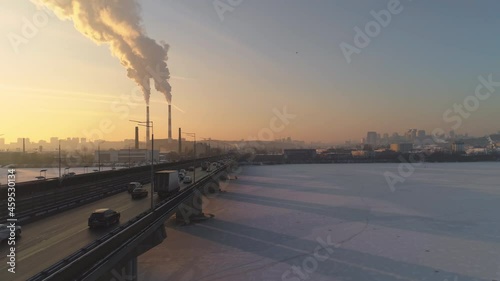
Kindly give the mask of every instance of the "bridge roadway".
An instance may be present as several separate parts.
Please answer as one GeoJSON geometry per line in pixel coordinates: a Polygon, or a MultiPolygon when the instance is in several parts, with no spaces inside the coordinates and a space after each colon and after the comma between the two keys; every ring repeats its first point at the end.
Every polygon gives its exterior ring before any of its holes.
{"type": "MultiPolygon", "coordinates": [[[[124,223],[144,211],[148,210],[151,205],[150,197],[133,200],[128,192],[122,192],[116,195],[57,214],[29,224],[22,227],[22,237],[16,243],[16,274],[8,272],[7,257],[9,246],[5,241],[0,245],[0,280],[25,280],[41,271],[97,239],[116,227],[116,224],[108,228],[89,230],[87,220],[92,211],[99,208],[111,208],[121,213],[120,223],[124,223]]],[[[208,174],[197,167],[196,174],[197,181],[208,174]]],[[[154,199],[156,204],[159,199],[155,193],[154,199]]],[[[182,189],[190,184],[181,184],[182,189]]],[[[146,184],[146,188],[150,189],[150,184],[146,184]]],[[[192,176],[192,171],[187,174],[192,176]]]]}

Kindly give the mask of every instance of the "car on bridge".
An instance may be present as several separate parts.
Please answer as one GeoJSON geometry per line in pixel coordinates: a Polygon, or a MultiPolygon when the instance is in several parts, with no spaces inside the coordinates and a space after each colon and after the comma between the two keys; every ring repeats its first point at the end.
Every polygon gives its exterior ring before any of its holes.
{"type": "Polygon", "coordinates": [[[147,197],[148,195],[148,190],[146,188],[142,187],[137,187],[131,192],[132,199],[142,198],[143,197],[147,197]]]}
{"type": "MultiPolygon", "coordinates": [[[[7,226],[9,225],[4,224],[0,224],[0,242],[1,242],[8,239],[10,237],[12,229],[7,226]]],[[[19,238],[21,234],[21,226],[16,225],[14,228],[14,230],[16,238],[19,238]]]]}
{"type": "Polygon", "coordinates": [[[117,223],[119,223],[120,217],[120,213],[111,209],[107,208],[101,208],[103,209],[98,209],[94,211],[91,215],[88,220],[88,224],[89,228],[93,228],[99,226],[103,226],[107,227],[112,224],[117,223]]]}
{"type": "Polygon", "coordinates": [[[135,188],[142,187],[142,184],[139,182],[130,182],[128,185],[127,191],[129,192],[127,193],[132,193],[132,192],[135,188]]]}
{"type": "Polygon", "coordinates": [[[183,180],[183,183],[189,184],[187,183],[192,183],[192,179],[191,176],[185,176],[183,180]]]}

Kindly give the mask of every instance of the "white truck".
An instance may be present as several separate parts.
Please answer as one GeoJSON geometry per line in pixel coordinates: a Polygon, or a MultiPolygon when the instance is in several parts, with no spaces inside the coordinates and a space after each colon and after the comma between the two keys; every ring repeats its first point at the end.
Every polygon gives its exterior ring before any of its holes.
{"type": "Polygon", "coordinates": [[[164,198],[170,195],[179,191],[180,189],[179,179],[179,175],[177,170],[165,170],[161,171],[157,171],[154,176],[154,190],[160,198],[164,198]]]}

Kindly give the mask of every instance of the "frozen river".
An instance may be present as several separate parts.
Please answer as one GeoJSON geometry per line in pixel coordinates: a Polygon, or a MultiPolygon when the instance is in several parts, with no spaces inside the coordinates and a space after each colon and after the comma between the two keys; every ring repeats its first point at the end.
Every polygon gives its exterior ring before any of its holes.
{"type": "Polygon", "coordinates": [[[246,280],[251,281],[286,280],[351,280],[356,281],[427,280],[446,281],[483,280],[500,280],[500,162],[484,163],[427,163],[415,168],[413,173],[399,173],[397,164],[321,164],[265,166],[244,166],[235,181],[221,188],[227,191],[205,201],[205,212],[216,216],[202,223],[186,226],[175,225],[172,219],[167,224],[167,239],[160,245],[139,257],[139,280],[200,280],[246,280]],[[389,172],[404,178],[391,188],[385,177],[389,172]]]}
{"type": "MultiPolygon", "coordinates": [[[[47,178],[57,178],[59,175],[59,168],[15,168],[16,172],[16,182],[22,182],[38,180],[35,178],[39,176],[44,176],[47,178]],[[45,172],[41,172],[41,170],[46,170],[45,172]]],[[[77,174],[91,173],[99,167],[72,167],[66,170],[64,166],[61,169],[61,176],[65,173],[73,172],[77,174]]],[[[0,184],[6,184],[7,182],[8,168],[0,168],[0,184]]],[[[111,170],[113,167],[101,167],[101,171],[111,170]]],[[[120,169],[123,167],[116,167],[116,169],[120,169]]]]}

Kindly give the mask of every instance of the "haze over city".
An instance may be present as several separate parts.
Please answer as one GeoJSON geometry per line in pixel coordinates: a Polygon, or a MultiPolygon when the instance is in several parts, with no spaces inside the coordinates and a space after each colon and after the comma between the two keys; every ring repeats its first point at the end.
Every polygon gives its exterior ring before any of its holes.
{"type": "Polygon", "coordinates": [[[297,281],[383,280],[472,281],[500,280],[500,126],[499,1],[365,0],[24,0],[0,0],[0,85],[2,122],[0,126],[0,280],[22,281],[102,280],[297,281]]]}
{"type": "MultiPolygon", "coordinates": [[[[169,45],[167,62],[172,90],[173,127],[216,139],[236,140],[256,137],[263,128],[268,128],[276,110],[294,115],[282,130],[272,135],[278,139],[290,136],[294,139],[340,143],[350,139],[358,140],[369,131],[393,133],[416,127],[430,132],[435,128],[480,136],[498,131],[499,90],[478,104],[479,110],[469,111],[467,117],[458,114],[453,105],[463,104],[481,82],[480,77],[491,81],[494,89],[500,80],[497,56],[500,42],[495,36],[500,19],[496,13],[499,3],[485,0],[481,5],[467,1],[456,1],[451,5],[429,1],[400,1],[399,12],[392,14],[390,21],[368,44],[347,58],[341,46],[343,42],[355,47],[356,26],[362,30],[374,17],[370,12],[388,8],[383,5],[358,1],[318,1],[313,4],[299,1],[245,1],[230,10],[218,13],[212,2],[182,1],[142,1],[141,5],[142,27],[146,35],[158,42],[162,41],[169,45]],[[442,115],[449,109],[448,122],[442,115]],[[455,117],[462,119],[459,127],[455,117]]],[[[134,125],[128,119],[145,120],[145,102],[143,96],[118,59],[112,55],[107,44],[96,44],[76,30],[72,21],[62,21],[47,9],[39,9],[29,1],[2,1],[0,34],[4,34],[0,48],[1,74],[0,89],[3,99],[1,135],[8,143],[27,136],[33,140],[70,136],[92,139],[120,140],[133,138],[134,125]],[[103,121],[108,129],[101,138],[88,133],[101,127],[103,121]],[[31,23],[37,31],[28,30],[31,23]]],[[[167,99],[151,85],[150,110],[157,138],[167,138],[167,99]]]]}

